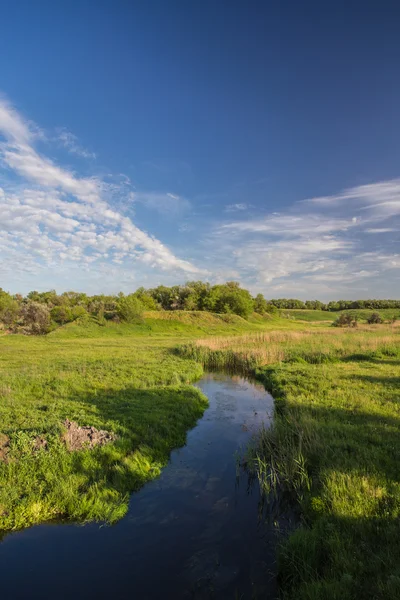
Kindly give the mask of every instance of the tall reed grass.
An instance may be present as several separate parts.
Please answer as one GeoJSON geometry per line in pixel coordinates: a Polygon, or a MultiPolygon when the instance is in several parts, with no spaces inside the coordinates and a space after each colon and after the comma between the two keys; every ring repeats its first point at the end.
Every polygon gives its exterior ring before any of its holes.
{"type": "Polygon", "coordinates": [[[260,366],[282,362],[304,362],[317,364],[327,362],[334,362],[353,355],[359,359],[378,352],[385,356],[395,355],[400,345],[400,329],[390,325],[380,326],[363,326],[355,330],[324,329],[301,331],[277,331],[250,333],[242,336],[230,337],[225,336],[202,339],[180,346],[176,350],[179,355],[190,358],[202,363],[204,367],[212,369],[222,369],[246,371],[250,371],[260,366]]]}

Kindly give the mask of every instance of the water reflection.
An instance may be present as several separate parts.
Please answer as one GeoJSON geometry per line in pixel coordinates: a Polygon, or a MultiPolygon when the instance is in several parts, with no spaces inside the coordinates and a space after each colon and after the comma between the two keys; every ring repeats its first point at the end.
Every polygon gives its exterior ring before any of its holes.
{"type": "Polygon", "coordinates": [[[236,455],[261,425],[267,425],[272,413],[273,401],[262,386],[237,376],[208,374],[197,384],[209,398],[210,405],[196,427],[189,432],[186,446],[172,453],[170,462],[159,477],[132,496],[128,516],[113,527],[66,525],[43,525],[8,536],[0,545],[0,573],[2,598],[13,600],[23,599],[84,598],[197,599],[274,598],[274,538],[273,529],[258,519],[259,497],[258,484],[250,485],[246,473],[237,467],[236,455]]]}

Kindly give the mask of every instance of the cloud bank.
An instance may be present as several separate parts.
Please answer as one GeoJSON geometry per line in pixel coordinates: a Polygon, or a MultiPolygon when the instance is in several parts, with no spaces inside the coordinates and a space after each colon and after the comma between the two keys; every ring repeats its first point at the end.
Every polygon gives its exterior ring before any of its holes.
{"type": "MultiPolygon", "coordinates": [[[[113,208],[109,201],[119,190],[118,185],[111,185],[98,178],[83,178],[57,165],[49,158],[39,153],[35,147],[41,136],[40,130],[26,120],[7,102],[0,100],[0,159],[1,163],[0,196],[0,274],[13,273],[17,276],[22,272],[39,273],[43,268],[65,269],[66,265],[73,263],[85,270],[94,263],[124,264],[128,268],[134,270],[136,266],[175,272],[185,275],[200,274],[202,270],[185,260],[179,258],[159,240],[137,227],[131,219],[113,208]]],[[[83,154],[74,137],[68,136],[63,138],[66,145],[72,152],[83,154]]]]}
{"type": "Polygon", "coordinates": [[[400,178],[347,189],[336,195],[308,199],[294,204],[283,212],[268,214],[258,218],[237,220],[221,224],[214,233],[214,239],[219,245],[219,254],[231,255],[233,259],[230,264],[252,288],[264,290],[268,296],[293,294],[302,297],[366,296],[399,295],[400,257],[399,253],[400,211],[400,178]]]}

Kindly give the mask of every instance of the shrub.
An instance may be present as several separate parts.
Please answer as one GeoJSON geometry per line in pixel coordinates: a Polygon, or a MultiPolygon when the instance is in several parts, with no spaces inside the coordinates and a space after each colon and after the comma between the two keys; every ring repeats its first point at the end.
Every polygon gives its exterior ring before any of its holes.
{"type": "Polygon", "coordinates": [[[229,282],[222,285],[215,285],[211,290],[205,304],[206,309],[218,313],[233,313],[246,319],[253,311],[254,307],[254,302],[250,294],[247,290],[240,288],[239,284],[235,282],[229,282]]]}
{"type": "Polygon", "coordinates": [[[73,320],[72,313],[71,309],[67,306],[56,306],[51,309],[50,314],[52,320],[59,325],[63,325],[73,320]]]}
{"type": "Polygon", "coordinates": [[[379,324],[383,323],[383,320],[380,314],[376,312],[374,312],[369,316],[367,320],[368,324],[379,324]]]}
{"type": "Polygon", "coordinates": [[[333,324],[333,326],[338,327],[357,327],[357,320],[358,322],[357,316],[350,313],[342,313],[336,320],[333,324]]]}
{"type": "Polygon", "coordinates": [[[136,323],[142,321],[143,310],[143,306],[141,302],[133,294],[128,296],[124,296],[119,298],[117,308],[117,313],[121,321],[128,323],[136,323]]]}
{"type": "Polygon", "coordinates": [[[19,305],[17,301],[11,295],[4,291],[0,287],[0,320],[4,325],[9,326],[14,322],[17,317],[19,309],[19,305]]]}
{"type": "Polygon", "coordinates": [[[87,316],[88,314],[86,310],[83,306],[75,306],[71,307],[63,305],[59,306],[56,306],[51,309],[50,314],[52,320],[59,325],[63,325],[70,322],[74,321],[79,318],[87,316]]]}
{"type": "Polygon", "coordinates": [[[25,333],[35,335],[42,335],[47,333],[50,329],[51,321],[50,316],[50,312],[47,305],[33,301],[29,301],[28,303],[24,304],[21,308],[20,314],[21,324],[25,333]]]}
{"type": "Polygon", "coordinates": [[[89,316],[88,312],[83,306],[79,305],[75,306],[74,305],[71,309],[72,319],[73,321],[80,318],[85,318],[89,316]]]}

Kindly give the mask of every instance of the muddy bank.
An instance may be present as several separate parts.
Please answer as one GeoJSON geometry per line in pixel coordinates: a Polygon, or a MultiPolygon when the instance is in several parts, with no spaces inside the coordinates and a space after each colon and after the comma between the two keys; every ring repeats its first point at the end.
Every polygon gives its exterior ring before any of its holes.
{"type": "Polygon", "coordinates": [[[80,426],[75,422],[66,419],[64,423],[65,431],[62,436],[62,439],[66,445],[67,449],[70,451],[77,451],[85,449],[92,449],[97,446],[102,446],[115,440],[116,436],[112,433],[104,430],[99,430],[92,426],[80,426]]]}

